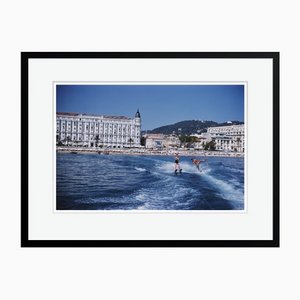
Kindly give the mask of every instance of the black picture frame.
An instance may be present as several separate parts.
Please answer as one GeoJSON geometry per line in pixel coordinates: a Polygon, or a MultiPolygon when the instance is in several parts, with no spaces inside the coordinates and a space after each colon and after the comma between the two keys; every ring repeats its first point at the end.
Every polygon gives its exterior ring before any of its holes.
{"type": "Polygon", "coordinates": [[[21,247],[279,247],[280,224],[279,189],[279,92],[279,61],[280,57],[279,52],[22,52],[21,55],[21,247]],[[28,174],[29,168],[28,117],[28,109],[29,59],[49,59],[102,59],[106,58],[115,59],[140,59],[144,58],[149,59],[153,58],[158,59],[217,59],[272,59],[273,63],[273,208],[272,214],[273,226],[273,236],[272,240],[33,240],[29,239],[29,187],[29,178],[28,174]]]}

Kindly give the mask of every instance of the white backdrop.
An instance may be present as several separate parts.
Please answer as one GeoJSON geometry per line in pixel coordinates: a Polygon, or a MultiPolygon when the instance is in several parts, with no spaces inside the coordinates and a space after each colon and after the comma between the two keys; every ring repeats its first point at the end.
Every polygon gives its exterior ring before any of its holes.
{"type": "Polygon", "coordinates": [[[0,4],[1,46],[1,125],[2,131],[1,156],[2,182],[0,229],[1,233],[0,277],[1,282],[0,297],[6,299],[129,299],[223,299],[285,298],[289,293],[294,299],[299,298],[298,279],[291,271],[299,269],[299,204],[296,155],[299,144],[296,133],[298,117],[298,75],[300,46],[297,40],[299,23],[296,1],[286,1],[284,5],[274,1],[196,1],[127,1],[29,1],[4,1],[0,4]],[[19,134],[20,124],[20,54],[21,50],[32,51],[235,51],[281,51],[281,142],[282,146],[281,177],[281,248],[276,249],[20,249],[20,182],[19,178],[20,150],[19,134]]]}

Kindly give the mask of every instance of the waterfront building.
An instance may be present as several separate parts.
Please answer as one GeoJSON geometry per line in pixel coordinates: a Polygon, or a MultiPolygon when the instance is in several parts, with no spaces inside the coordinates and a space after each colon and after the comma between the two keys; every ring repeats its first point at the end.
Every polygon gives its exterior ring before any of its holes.
{"type": "Polygon", "coordinates": [[[168,149],[173,148],[178,149],[176,148],[180,147],[180,140],[178,136],[174,134],[166,136],[165,137],[163,143],[164,147],[168,149]]]}
{"type": "Polygon", "coordinates": [[[145,135],[146,140],[145,147],[149,149],[159,149],[163,148],[163,146],[165,135],[163,134],[149,134],[145,135]]]}
{"type": "Polygon", "coordinates": [[[245,151],[244,124],[239,125],[224,126],[216,127],[209,127],[207,131],[207,133],[211,135],[212,140],[214,140],[216,144],[216,150],[225,151],[232,151],[243,152],[245,151]]]}
{"type": "Polygon", "coordinates": [[[197,134],[194,133],[189,136],[196,138],[194,143],[193,144],[194,149],[196,150],[200,150],[204,149],[204,145],[212,140],[211,135],[207,133],[197,134]]]}
{"type": "Polygon", "coordinates": [[[202,133],[201,135],[201,139],[206,143],[210,142],[212,140],[211,135],[212,134],[206,133],[202,133]]]}
{"type": "Polygon", "coordinates": [[[149,149],[159,149],[166,148],[168,149],[175,148],[177,149],[180,145],[180,141],[177,135],[171,134],[173,135],[155,134],[147,134],[144,136],[146,140],[145,147],[149,149]]]}
{"type": "Polygon", "coordinates": [[[111,148],[140,147],[141,131],[141,116],[138,109],[134,118],[131,118],[123,116],[110,116],[73,113],[57,113],[56,118],[56,140],[57,144],[88,147],[111,148]]]}

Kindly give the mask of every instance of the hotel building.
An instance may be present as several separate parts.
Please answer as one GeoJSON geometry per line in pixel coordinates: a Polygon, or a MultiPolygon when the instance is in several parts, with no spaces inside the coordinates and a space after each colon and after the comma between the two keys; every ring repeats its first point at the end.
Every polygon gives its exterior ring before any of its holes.
{"type": "Polygon", "coordinates": [[[216,150],[227,151],[232,151],[243,152],[245,151],[244,132],[244,124],[239,125],[224,126],[216,127],[209,127],[207,131],[215,142],[216,144],[216,150]]]}
{"type": "Polygon", "coordinates": [[[111,116],[97,115],[73,113],[57,113],[56,118],[56,143],[66,145],[90,147],[109,148],[140,147],[141,129],[141,117],[138,109],[134,118],[132,118],[121,116],[111,116]]]}

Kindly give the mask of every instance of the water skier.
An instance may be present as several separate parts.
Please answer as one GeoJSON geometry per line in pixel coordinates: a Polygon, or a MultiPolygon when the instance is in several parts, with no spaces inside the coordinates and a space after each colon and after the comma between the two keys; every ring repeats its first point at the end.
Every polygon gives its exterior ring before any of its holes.
{"type": "Polygon", "coordinates": [[[200,163],[205,162],[205,160],[191,159],[192,163],[196,166],[199,171],[200,171],[200,163]]]}
{"type": "Polygon", "coordinates": [[[175,155],[175,174],[177,174],[178,170],[181,174],[182,169],[180,168],[179,159],[179,155],[177,152],[175,155]]]}

